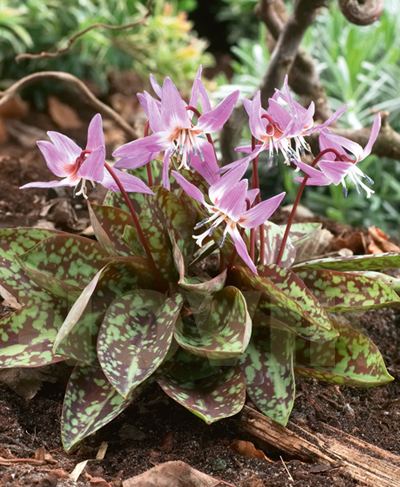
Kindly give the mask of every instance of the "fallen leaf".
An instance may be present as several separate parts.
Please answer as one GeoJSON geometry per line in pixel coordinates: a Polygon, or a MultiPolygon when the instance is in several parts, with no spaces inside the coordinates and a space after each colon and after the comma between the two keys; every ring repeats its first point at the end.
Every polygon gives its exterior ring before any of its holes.
{"type": "Polygon", "coordinates": [[[89,481],[91,486],[98,487],[112,487],[112,482],[109,483],[102,478],[98,477],[92,477],[89,481]]]}
{"type": "Polygon", "coordinates": [[[49,472],[49,476],[50,475],[54,477],[63,478],[68,478],[69,476],[69,475],[65,470],[61,469],[54,469],[49,472]]]}
{"type": "Polygon", "coordinates": [[[106,442],[102,442],[100,446],[96,456],[96,460],[100,460],[104,459],[108,447],[108,443],[106,442]]]}
{"type": "Polygon", "coordinates": [[[364,234],[361,232],[352,232],[350,235],[342,234],[337,237],[333,238],[330,243],[330,249],[334,251],[345,248],[349,249],[356,255],[364,255],[367,249],[366,240],[364,234]]]}
{"type": "Polygon", "coordinates": [[[82,122],[77,113],[73,108],[66,104],[62,102],[57,98],[53,96],[48,96],[48,102],[49,114],[52,119],[60,128],[65,129],[78,129],[82,127],[82,122]]]}
{"type": "Polygon", "coordinates": [[[256,458],[265,460],[272,463],[274,462],[268,458],[261,450],[256,449],[253,443],[246,441],[240,440],[230,444],[229,448],[235,451],[241,455],[250,458],[256,458]]]}
{"type": "Polygon", "coordinates": [[[384,234],[382,230],[374,226],[370,226],[368,230],[370,238],[370,243],[368,247],[368,253],[373,254],[377,253],[390,252],[396,252],[400,251],[400,249],[398,246],[387,240],[388,235],[384,234]]]}
{"type": "Polygon", "coordinates": [[[173,461],[161,464],[142,474],[123,481],[123,487],[203,487],[214,487],[218,484],[217,480],[191,467],[187,464],[181,461],[173,461]]]}
{"type": "Polygon", "coordinates": [[[2,305],[5,307],[8,307],[13,309],[17,309],[21,308],[21,305],[14,296],[3,287],[0,284],[0,295],[2,299],[3,297],[3,301],[2,305]]]}
{"type": "Polygon", "coordinates": [[[88,461],[89,460],[85,460],[85,461],[78,463],[73,470],[69,475],[69,478],[76,482],[83,471],[88,461]]]}

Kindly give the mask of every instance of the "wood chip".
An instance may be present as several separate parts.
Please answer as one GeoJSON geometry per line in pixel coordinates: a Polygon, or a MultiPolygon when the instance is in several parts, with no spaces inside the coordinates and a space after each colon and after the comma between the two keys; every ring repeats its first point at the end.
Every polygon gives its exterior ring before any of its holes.
{"type": "Polygon", "coordinates": [[[256,458],[265,460],[272,463],[274,462],[268,458],[261,450],[256,449],[253,443],[246,441],[240,440],[230,444],[229,448],[235,451],[241,455],[250,458],[256,458]]]}

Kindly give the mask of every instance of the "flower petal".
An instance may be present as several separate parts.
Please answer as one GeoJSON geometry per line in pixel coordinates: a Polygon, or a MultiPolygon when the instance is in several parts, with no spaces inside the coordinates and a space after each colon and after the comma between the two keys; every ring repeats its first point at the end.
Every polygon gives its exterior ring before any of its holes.
{"type": "MultiPolygon", "coordinates": [[[[148,107],[146,95],[148,94],[145,90],[144,94],[138,93],[137,96],[141,105],[147,116],[148,118],[149,116],[148,111],[148,107]]],[[[157,106],[160,112],[161,112],[161,103],[159,100],[155,100],[153,97],[153,99],[157,106]]]]}
{"type": "Polygon", "coordinates": [[[252,108],[252,101],[246,98],[241,99],[241,100],[246,111],[249,117],[250,117],[252,108]]]}
{"type": "Polygon", "coordinates": [[[96,114],[92,119],[89,125],[88,130],[88,136],[87,140],[86,149],[94,151],[96,149],[101,146],[105,146],[104,135],[103,131],[102,118],[100,114],[96,114]]]}
{"type": "Polygon", "coordinates": [[[227,120],[230,116],[235,105],[238,99],[240,94],[239,89],[229,95],[222,101],[212,110],[202,114],[199,118],[196,128],[197,129],[207,133],[212,133],[220,131],[227,120]]]}
{"type": "Polygon", "coordinates": [[[247,228],[254,228],[261,225],[263,223],[268,220],[270,216],[274,213],[280,204],[286,193],[284,192],[276,196],[262,202],[258,204],[249,210],[242,214],[238,222],[242,227],[247,228]]]}
{"type": "Polygon", "coordinates": [[[102,182],[104,175],[105,169],[104,165],[105,161],[105,146],[100,146],[86,157],[86,158],[79,169],[77,174],[79,178],[83,178],[91,181],[102,182]]]}
{"type": "Polygon", "coordinates": [[[48,182],[32,182],[25,185],[19,188],[20,189],[34,188],[48,188],[64,186],[75,186],[80,180],[79,178],[75,178],[73,179],[69,177],[61,180],[62,181],[56,180],[48,182]]]}
{"type": "MultiPolygon", "coordinates": [[[[200,103],[203,115],[204,114],[212,110],[211,104],[203,82],[201,81],[202,66],[200,65],[193,84],[191,96],[189,103],[190,106],[197,108],[199,98],[200,96],[200,103]]],[[[190,111],[189,114],[193,114],[190,111]]]]}
{"type": "Polygon", "coordinates": [[[381,126],[381,117],[379,113],[378,113],[375,118],[372,127],[370,135],[368,142],[363,151],[362,156],[360,160],[366,158],[371,153],[372,147],[376,140],[381,126]]]}
{"type": "MultiPolygon", "coordinates": [[[[232,190],[233,187],[236,186],[245,173],[248,167],[248,163],[241,163],[236,167],[225,174],[216,182],[210,186],[209,191],[209,196],[212,202],[215,204],[224,197],[225,193],[227,193],[232,190]]],[[[249,162],[250,158],[246,158],[249,162]]]]}
{"type": "Polygon", "coordinates": [[[161,118],[160,107],[152,97],[147,93],[145,93],[147,104],[149,124],[151,129],[153,133],[160,132],[164,131],[161,118]]]}
{"type": "Polygon", "coordinates": [[[236,250],[239,255],[243,260],[256,275],[258,274],[257,270],[253,262],[250,257],[249,253],[248,253],[246,245],[238,230],[236,224],[232,229],[230,225],[228,227],[228,232],[231,236],[234,242],[236,250]]]}
{"type": "Polygon", "coordinates": [[[170,190],[169,169],[170,162],[170,158],[172,151],[171,147],[165,151],[164,156],[163,172],[162,179],[163,183],[163,187],[169,190],[170,190]]]}
{"type": "Polygon", "coordinates": [[[153,89],[157,96],[161,99],[162,97],[162,89],[160,85],[158,83],[155,78],[151,73],[150,76],[150,82],[153,89]]]}
{"type": "Polygon", "coordinates": [[[130,143],[125,144],[114,151],[112,155],[115,157],[127,157],[131,158],[139,156],[139,157],[146,153],[152,152],[153,153],[157,153],[164,150],[169,147],[171,143],[168,139],[168,132],[157,132],[147,137],[129,142],[130,143]]]}
{"type": "Polygon", "coordinates": [[[70,164],[75,163],[76,159],[81,155],[82,149],[72,140],[68,137],[62,134],[57,132],[49,131],[47,133],[54,145],[59,150],[62,155],[64,153],[65,161],[70,164]]]}
{"type": "Polygon", "coordinates": [[[248,186],[248,180],[242,180],[228,191],[224,194],[215,206],[232,220],[236,223],[246,209],[246,197],[248,186]]]}
{"type": "Polygon", "coordinates": [[[186,180],[180,173],[176,171],[172,171],[172,174],[178,183],[187,194],[204,205],[208,206],[206,202],[205,201],[204,196],[198,188],[191,183],[186,180]]]}
{"type": "Polygon", "coordinates": [[[338,119],[344,112],[348,107],[347,103],[337,110],[323,123],[312,128],[308,133],[308,135],[312,133],[330,125],[338,119]]]}
{"type": "Polygon", "coordinates": [[[250,204],[251,205],[252,205],[260,191],[259,189],[252,189],[248,191],[247,192],[246,198],[249,200],[250,204]]]}
{"type": "Polygon", "coordinates": [[[164,82],[162,90],[162,101],[161,116],[164,129],[171,134],[174,133],[177,128],[182,129],[191,127],[191,121],[185,108],[186,104],[182,99],[177,88],[171,80],[167,77],[164,82]]]}
{"type": "Polygon", "coordinates": [[[219,178],[219,168],[218,163],[216,159],[214,149],[211,143],[206,140],[199,137],[197,138],[198,148],[202,151],[204,160],[203,162],[199,154],[195,156],[192,150],[191,154],[191,165],[210,185],[216,182],[219,178]]]}
{"type": "MultiPolygon", "coordinates": [[[[114,168],[112,169],[120,181],[122,185],[127,192],[131,192],[149,194],[154,194],[152,190],[142,181],[137,177],[114,168]]],[[[101,184],[105,187],[114,191],[120,191],[118,186],[114,179],[106,169],[104,174],[104,178],[101,184]]]]}
{"type": "Polygon", "coordinates": [[[126,157],[119,160],[114,166],[115,167],[121,169],[135,169],[144,165],[155,158],[158,154],[158,152],[156,153],[149,152],[145,152],[140,155],[133,157],[126,157]]]}
{"type": "Polygon", "coordinates": [[[318,164],[321,170],[326,177],[332,181],[335,186],[339,184],[348,173],[354,164],[347,162],[336,161],[332,162],[323,161],[318,164]]]}
{"type": "MultiPolygon", "coordinates": [[[[59,151],[51,142],[45,141],[38,141],[37,144],[45,159],[47,165],[51,172],[55,175],[61,177],[66,176],[71,173],[67,168],[68,166],[71,167],[71,161],[68,161],[65,153],[59,151]]],[[[76,158],[72,163],[75,163],[76,158]]]]}
{"type": "MultiPolygon", "coordinates": [[[[316,186],[320,185],[322,186],[331,184],[332,180],[326,177],[321,171],[302,162],[298,161],[294,161],[297,167],[307,174],[310,177],[305,185],[312,185],[316,186]]],[[[304,178],[295,178],[295,182],[302,182],[304,178]]]]}
{"type": "Polygon", "coordinates": [[[256,139],[261,139],[266,136],[266,131],[265,126],[266,128],[267,121],[261,118],[261,91],[258,91],[254,96],[252,102],[251,112],[249,120],[249,124],[251,133],[256,139]]]}
{"type": "Polygon", "coordinates": [[[292,117],[290,113],[280,104],[276,101],[270,97],[269,102],[269,107],[267,113],[272,117],[274,121],[278,123],[283,132],[291,121],[292,117]]]}
{"type": "MultiPolygon", "coordinates": [[[[343,148],[343,147],[330,138],[331,132],[326,128],[321,130],[319,137],[319,144],[321,152],[327,149],[333,149],[337,152],[342,155],[348,156],[347,152],[343,148]]],[[[329,161],[334,161],[337,157],[334,152],[327,152],[323,157],[324,160],[329,161]]]]}
{"type": "Polygon", "coordinates": [[[338,146],[342,148],[341,153],[344,153],[343,148],[347,149],[350,152],[354,155],[357,161],[361,160],[363,154],[363,150],[361,146],[357,143],[350,140],[342,136],[335,134],[331,132],[325,128],[321,134],[324,134],[328,140],[328,147],[333,147],[332,144],[335,144],[335,147],[338,146]]]}

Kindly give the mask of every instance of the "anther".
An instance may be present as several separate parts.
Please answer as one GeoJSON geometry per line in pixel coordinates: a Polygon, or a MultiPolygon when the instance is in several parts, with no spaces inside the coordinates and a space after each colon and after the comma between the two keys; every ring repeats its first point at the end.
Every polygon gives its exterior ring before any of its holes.
{"type": "Polygon", "coordinates": [[[222,248],[223,244],[224,245],[226,238],[225,234],[219,241],[217,245],[218,245],[219,248],[222,248]]]}
{"type": "Polygon", "coordinates": [[[365,179],[366,179],[369,184],[374,184],[374,182],[370,177],[365,174],[363,175],[365,179]]]}
{"type": "Polygon", "coordinates": [[[348,189],[345,187],[342,188],[342,193],[344,198],[347,198],[348,193],[348,189]]]}
{"type": "Polygon", "coordinates": [[[209,220],[209,218],[205,218],[205,219],[201,221],[195,225],[194,230],[196,230],[204,226],[209,220]]]}

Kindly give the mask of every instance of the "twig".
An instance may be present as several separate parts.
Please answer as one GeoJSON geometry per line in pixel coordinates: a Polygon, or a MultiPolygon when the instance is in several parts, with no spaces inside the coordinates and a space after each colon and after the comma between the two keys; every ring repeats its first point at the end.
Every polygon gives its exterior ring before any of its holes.
{"type": "Polygon", "coordinates": [[[354,24],[363,26],[372,24],[382,15],[384,8],[384,0],[338,0],[338,4],[341,11],[348,21],[354,24]]]}
{"type": "Polygon", "coordinates": [[[281,455],[280,457],[281,461],[288,475],[289,479],[289,480],[294,481],[294,480],[283,459],[281,455]]]}
{"type": "Polygon", "coordinates": [[[134,129],[115,111],[110,107],[99,100],[97,98],[87,87],[83,82],[76,77],[68,73],[60,72],[44,71],[46,72],[38,72],[25,77],[15,83],[8,89],[0,93],[0,107],[11,99],[22,90],[34,83],[48,80],[64,82],[76,87],[80,93],[84,96],[89,104],[104,116],[114,121],[125,133],[130,139],[137,139],[138,135],[134,129]]]}
{"type": "Polygon", "coordinates": [[[131,28],[141,24],[151,15],[153,11],[152,6],[152,0],[148,0],[146,5],[147,11],[145,15],[139,20],[131,23],[118,26],[110,25],[102,23],[97,23],[93,24],[81,31],[77,33],[70,37],[65,47],[57,49],[57,52],[48,52],[46,51],[39,54],[31,54],[27,53],[16,56],[15,60],[18,62],[23,59],[27,59],[52,58],[57,57],[62,54],[68,51],[71,47],[74,42],[80,37],[84,35],[91,30],[100,27],[105,28],[111,30],[122,30],[131,28]]]}

